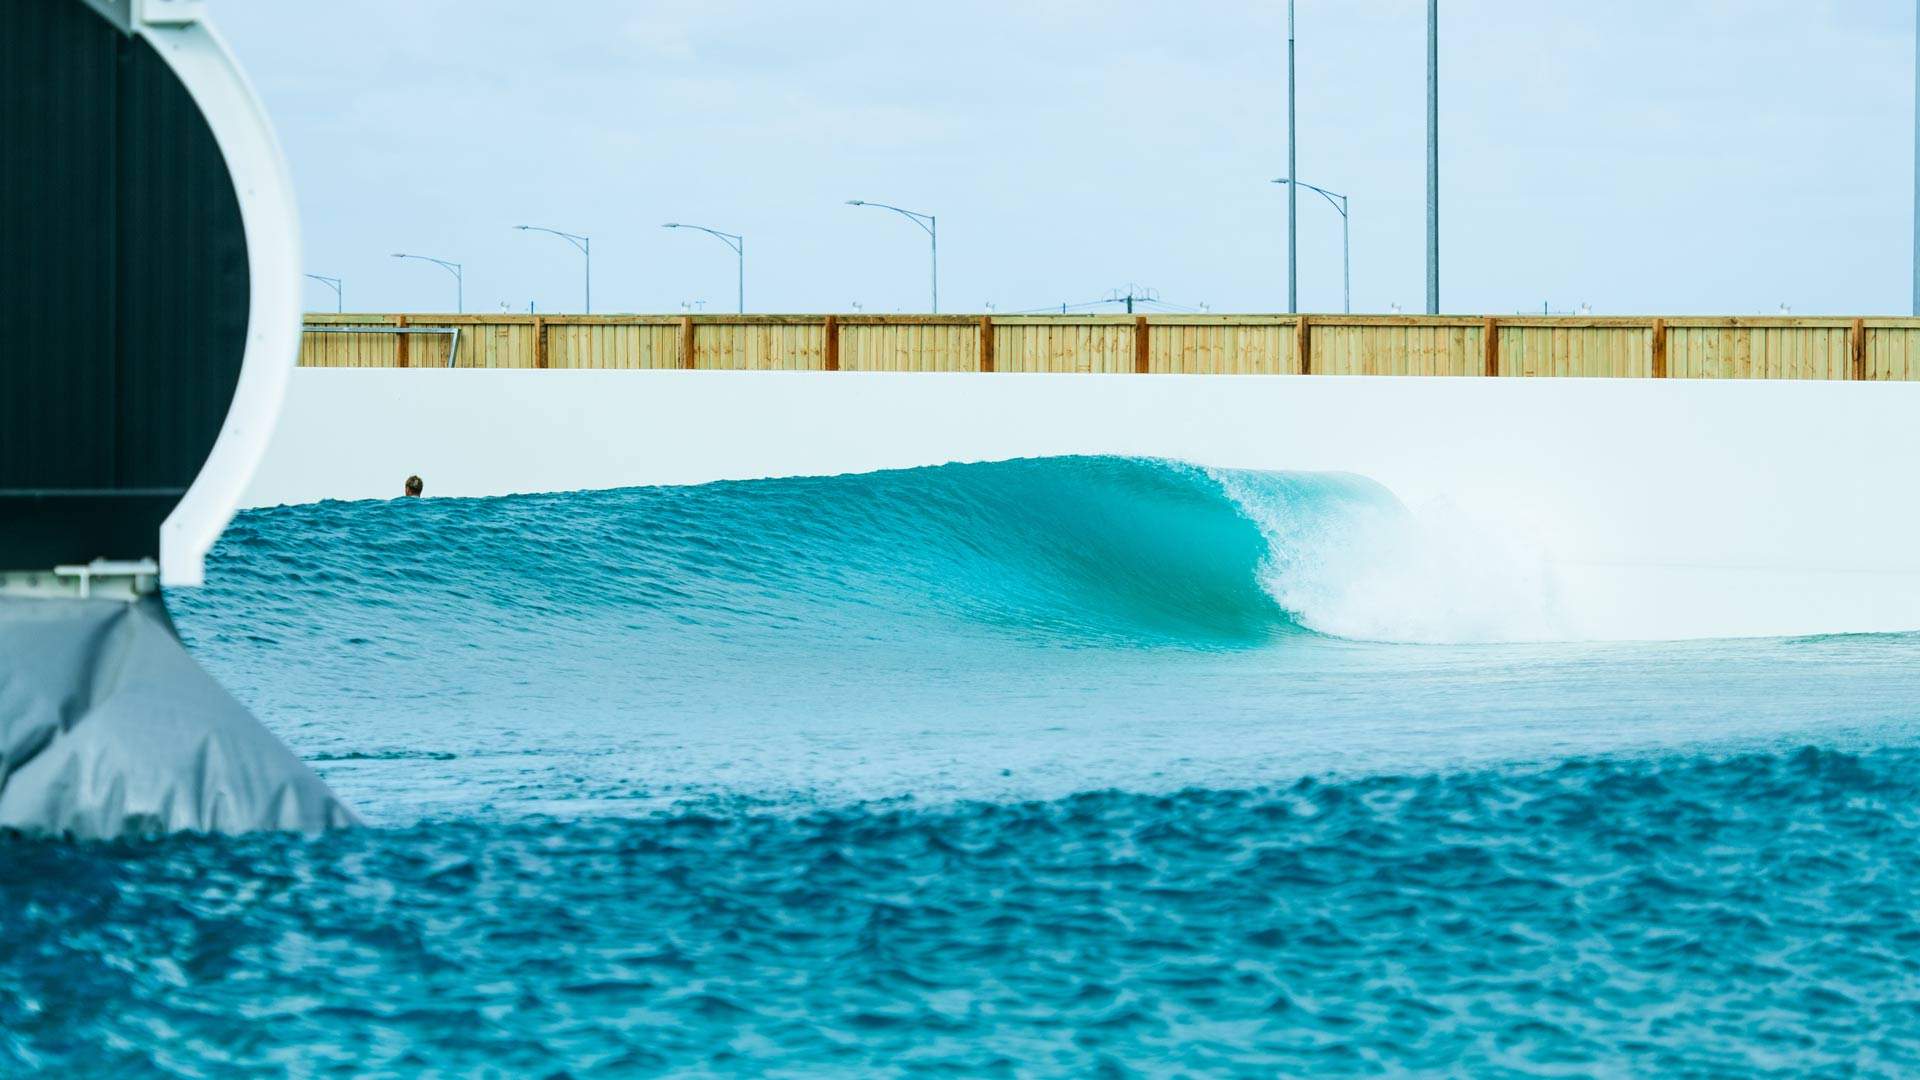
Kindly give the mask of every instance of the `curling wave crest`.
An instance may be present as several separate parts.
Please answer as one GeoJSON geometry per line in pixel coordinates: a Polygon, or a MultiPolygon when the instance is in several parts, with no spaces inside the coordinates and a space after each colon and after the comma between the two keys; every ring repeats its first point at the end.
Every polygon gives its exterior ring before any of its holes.
{"type": "Polygon", "coordinates": [[[404,591],[410,607],[434,601],[511,610],[520,620],[614,607],[638,622],[665,620],[689,633],[727,638],[786,625],[871,638],[907,620],[921,634],[934,622],[955,633],[990,633],[1067,646],[1122,643],[1212,646],[1254,643],[1305,631],[1371,640],[1457,642],[1553,638],[1552,587],[1543,572],[1520,557],[1487,557],[1497,546],[1430,514],[1414,515],[1378,483],[1350,474],[1208,469],[1169,461],[1106,457],[1068,457],[929,467],[869,474],[462,500],[286,506],[242,516],[224,543],[298,580],[315,574],[354,582],[363,595],[404,591]],[[291,537],[326,543],[290,549],[291,537]]]}

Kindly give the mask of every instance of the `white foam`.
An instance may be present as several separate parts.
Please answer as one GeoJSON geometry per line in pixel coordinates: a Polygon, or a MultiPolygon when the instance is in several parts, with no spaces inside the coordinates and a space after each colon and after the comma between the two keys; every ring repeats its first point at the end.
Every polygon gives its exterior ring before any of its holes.
{"type": "Polygon", "coordinates": [[[1271,550],[1261,585],[1305,627],[1323,633],[1356,640],[1449,644],[1567,640],[1578,637],[1561,604],[1559,576],[1540,551],[1440,499],[1411,511],[1386,489],[1357,476],[1325,477],[1325,487],[1303,500],[1294,485],[1258,474],[1212,471],[1224,489],[1266,536],[1271,550]]]}

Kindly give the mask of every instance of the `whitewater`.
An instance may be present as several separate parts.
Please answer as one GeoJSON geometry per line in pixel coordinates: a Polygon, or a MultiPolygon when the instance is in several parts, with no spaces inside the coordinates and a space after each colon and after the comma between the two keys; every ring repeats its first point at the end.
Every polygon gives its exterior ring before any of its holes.
{"type": "Polygon", "coordinates": [[[1588,640],[1552,569],[1524,546],[1353,473],[1232,471],[1156,459],[1070,456],[818,477],[483,498],[312,503],[243,513],[210,557],[207,586],[166,597],[191,650],[373,826],[331,837],[178,838],[93,847],[18,841],[1,873],[0,1063],[54,1069],[106,1048],[136,1072],[159,1031],[163,1072],[567,1071],[577,1075],[1111,1075],[1335,1073],[1904,1075],[1920,1064],[1920,930],[1909,911],[1920,847],[1915,634],[1640,642],[1588,640]]]}

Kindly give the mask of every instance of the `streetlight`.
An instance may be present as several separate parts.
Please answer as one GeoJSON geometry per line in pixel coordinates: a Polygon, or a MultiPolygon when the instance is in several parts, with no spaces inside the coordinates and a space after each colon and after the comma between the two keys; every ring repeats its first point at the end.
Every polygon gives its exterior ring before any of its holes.
{"type": "MultiPolygon", "coordinates": [[[[1296,111],[1294,1],[1288,0],[1288,28],[1287,51],[1288,75],[1288,180],[1296,178],[1296,111]]],[[[1297,280],[1297,188],[1289,184],[1288,198],[1288,313],[1298,313],[1297,280]]]]}
{"type": "Polygon", "coordinates": [[[321,282],[329,286],[336,294],[336,313],[343,311],[343,284],[342,279],[335,277],[330,277],[306,272],[304,276],[321,282]]]}
{"type": "Polygon", "coordinates": [[[668,223],[661,227],[669,229],[685,228],[700,231],[719,238],[737,253],[737,308],[739,313],[744,313],[744,240],[741,235],[728,233],[703,226],[668,223]]]}
{"type": "Polygon", "coordinates": [[[1438,0],[1428,0],[1427,187],[1427,314],[1438,315],[1440,304],[1439,181],[1438,149],[1439,129],[1438,106],[1438,0]]]}
{"type": "Polygon", "coordinates": [[[402,253],[394,253],[392,257],[399,259],[413,259],[430,262],[445,269],[456,278],[456,313],[463,313],[463,275],[462,264],[427,256],[402,253]]]}
{"type": "Polygon", "coordinates": [[[1341,213],[1343,230],[1343,305],[1345,313],[1351,314],[1350,273],[1350,224],[1348,204],[1348,197],[1304,182],[1282,178],[1271,182],[1278,184],[1302,187],[1320,193],[1341,213]]]}
{"type": "Polygon", "coordinates": [[[937,234],[937,220],[934,215],[911,211],[895,206],[855,199],[846,201],[849,206],[869,206],[889,210],[902,215],[913,221],[929,234],[931,244],[932,268],[932,313],[938,314],[937,234]]]}
{"type": "Polygon", "coordinates": [[[591,314],[591,271],[590,238],[554,229],[523,224],[514,227],[521,231],[538,231],[562,237],[582,252],[585,258],[584,313],[591,314]]]}

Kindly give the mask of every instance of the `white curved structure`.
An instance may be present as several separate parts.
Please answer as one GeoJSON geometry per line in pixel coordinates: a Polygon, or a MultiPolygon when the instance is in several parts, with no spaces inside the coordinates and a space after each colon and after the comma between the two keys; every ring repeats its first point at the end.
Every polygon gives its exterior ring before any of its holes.
{"type": "Polygon", "coordinates": [[[250,272],[250,313],[243,364],[229,412],[204,467],[162,526],[159,564],[162,585],[199,585],[203,580],[203,558],[232,516],[266,448],[278,417],[297,352],[301,314],[298,213],[288,170],[263,106],[222,38],[200,13],[200,5],[182,0],[136,0],[130,29],[150,42],[198,104],[220,148],[232,178],[243,221],[250,272]]]}
{"type": "Polygon", "coordinates": [[[176,831],[325,830],[355,821],[319,778],[193,662],[151,586],[156,568],[164,585],[200,583],[204,555],[229,519],[270,437],[288,381],[298,335],[296,216],[284,166],[258,101],[194,0],[34,1],[0,14],[0,76],[9,110],[0,196],[21,239],[0,250],[0,269],[10,290],[60,310],[24,333],[25,344],[0,356],[0,406],[0,605],[0,830],[91,839],[176,831]],[[59,171],[45,167],[68,153],[97,167],[59,171]]]}

